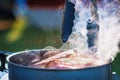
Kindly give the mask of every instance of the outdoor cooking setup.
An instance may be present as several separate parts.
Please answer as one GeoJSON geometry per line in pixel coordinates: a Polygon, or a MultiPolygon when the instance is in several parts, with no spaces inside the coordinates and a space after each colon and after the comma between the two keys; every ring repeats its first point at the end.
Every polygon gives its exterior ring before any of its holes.
{"type": "MultiPolygon", "coordinates": [[[[84,68],[80,69],[49,69],[37,68],[33,68],[29,66],[26,66],[31,64],[35,62],[32,61],[38,61],[43,57],[41,56],[50,50],[39,50],[35,49],[37,50],[28,50],[15,53],[12,54],[7,57],[8,64],[8,74],[7,72],[5,73],[10,75],[9,76],[9,80],[49,80],[47,79],[52,80],[67,80],[65,79],[74,80],[119,80],[118,75],[117,77],[117,73],[116,75],[114,71],[113,75],[112,72],[111,65],[113,60],[112,60],[108,63],[104,65],[93,67],[84,68]]],[[[1,65],[1,68],[3,68],[3,73],[4,71],[5,65],[1,65]]],[[[5,53],[0,53],[3,54],[7,54],[5,53]]],[[[1,63],[4,64],[5,60],[4,62],[1,63]]],[[[2,50],[1,52],[3,52],[2,50]]]]}
{"type": "MultiPolygon", "coordinates": [[[[51,52],[51,55],[47,54],[49,56],[46,56],[44,55],[50,51],[55,51],[59,52],[58,54],[68,50],[65,49],[31,49],[33,50],[28,50],[12,53],[14,52],[0,51],[0,58],[1,62],[0,71],[3,73],[0,80],[3,80],[3,77],[7,75],[7,79],[4,80],[120,80],[116,72],[112,72],[112,63],[114,60],[113,56],[108,62],[102,65],[80,68],[73,69],[68,67],[60,68],[45,68],[39,67],[41,68],[31,66],[43,60],[47,57],[52,55],[52,56],[56,55],[54,53],[52,54],[51,52]],[[6,68],[6,59],[8,68],[6,68]]],[[[98,37],[100,25],[99,27],[99,15],[97,12],[97,7],[96,0],[91,0],[92,5],[91,6],[91,13],[92,19],[89,19],[87,22],[87,26],[86,28],[88,32],[87,33],[88,41],[87,39],[89,49],[93,52],[96,52],[97,50],[97,42],[96,42],[98,37]]],[[[62,36],[63,42],[66,42],[68,38],[72,31],[72,27],[68,30],[65,28],[64,27],[65,25],[73,26],[74,14],[74,5],[68,0],[66,0],[66,9],[65,13],[63,26],[63,32],[62,36]],[[68,18],[67,14],[70,15],[72,16],[68,18]],[[71,22],[71,24],[67,23],[70,22],[71,22]],[[71,13],[68,12],[70,11],[71,13]],[[70,20],[67,20],[68,19],[70,20]]],[[[87,67],[89,65],[88,63],[87,67]]],[[[67,57],[69,57],[68,55],[67,57]]]]}

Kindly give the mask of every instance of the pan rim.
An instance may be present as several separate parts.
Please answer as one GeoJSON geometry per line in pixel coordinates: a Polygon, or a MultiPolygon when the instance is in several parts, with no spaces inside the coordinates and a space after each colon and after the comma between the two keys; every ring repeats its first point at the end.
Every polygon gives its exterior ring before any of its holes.
{"type": "Polygon", "coordinates": [[[108,65],[112,65],[111,64],[114,60],[114,59],[112,56],[111,59],[108,63],[102,65],[89,67],[82,68],[72,69],[56,69],[42,68],[36,68],[28,66],[26,66],[14,63],[10,61],[10,58],[18,54],[22,54],[27,51],[44,51],[48,50],[46,51],[53,50],[66,50],[64,49],[32,49],[30,50],[26,50],[18,52],[16,52],[8,56],[7,55],[6,61],[7,59],[8,64],[10,64],[14,66],[28,69],[39,70],[53,71],[67,71],[80,70],[85,70],[97,68],[103,67],[108,65]]]}

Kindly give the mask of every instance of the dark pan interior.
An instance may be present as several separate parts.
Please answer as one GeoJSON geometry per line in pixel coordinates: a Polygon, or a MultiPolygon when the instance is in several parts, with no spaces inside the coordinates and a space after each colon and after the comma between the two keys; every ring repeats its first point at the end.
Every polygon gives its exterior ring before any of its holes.
{"type": "Polygon", "coordinates": [[[49,57],[50,56],[52,56],[59,53],[60,52],[65,51],[63,50],[30,50],[28,51],[24,51],[14,55],[9,58],[9,61],[16,64],[27,66],[31,65],[40,61],[49,57]],[[52,52],[54,51],[54,53],[52,52]],[[49,55],[48,53],[49,51],[49,55]]]}

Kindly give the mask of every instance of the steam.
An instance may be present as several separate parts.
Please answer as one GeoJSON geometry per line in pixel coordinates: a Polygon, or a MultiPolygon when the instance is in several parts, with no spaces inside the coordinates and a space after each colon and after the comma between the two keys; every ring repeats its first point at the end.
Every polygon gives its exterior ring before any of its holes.
{"type": "Polygon", "coordinates": [[[116,56],[119,49],[118,48],[118,44],[120,40],[120,24],[118,15],[119,16],[120,16],[119,12],[120,4],[119,6],[120,2],[120,1],[114,0],[116,1],[107,2],[107,0],[104,0],[103,3],[104,5],[105,3],[105,6],[101,8],[98,9],[99,13],[99,20],[100,18],[99,23],[100,27],[99,36],[98,40],[99,38],[98,45],[98,50],[96,54],[98,54],[99,58],[103,58],[101,59],[105,60],[103,59],[108,60],[112,57],[115,57],[116,56]]]}
{"type": "MultiPolygon", "coordinates": [[[[103,60],[108,60],[112,57],[115,57],[116,56],[119,49],[118,48],[118,44],[120,40],[120,1],[118,0],[110,1],[112,0],[105,0],[98,2],[98,6],[99,22],[100,27],[98,42],[98,49],[96,53],[95,54],[100,58],[103,60]]],[[[87,20],[91,17],[90,14],[91,16],[90,12],[90,8],[88,8],[89,2],[86,4],[81,0],[71,0],[71,2],[75,4],[75,17],[73,29],[73,32],[79,32],[83,35],[82,36],[86,37],[85,39],[87,39],[86,35],[86,24],[87,20]]]]}

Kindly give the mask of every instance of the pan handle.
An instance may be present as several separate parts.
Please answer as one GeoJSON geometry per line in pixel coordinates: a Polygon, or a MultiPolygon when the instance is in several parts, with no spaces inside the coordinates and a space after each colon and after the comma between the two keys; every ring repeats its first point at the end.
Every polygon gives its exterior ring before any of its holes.
{"type": "Polygon", "coordinates": [[[6,57],[10,54],[12,53],[10,52],[4,51],[0,51],[0,71],[4,71],[6,68],[5,67],[6,61],[6,57]]]}

